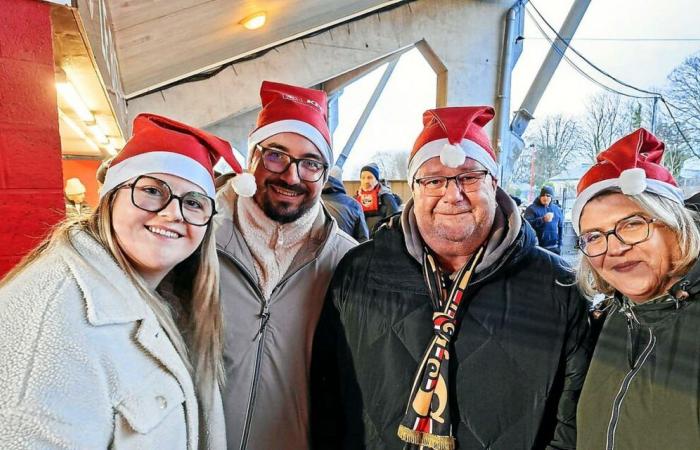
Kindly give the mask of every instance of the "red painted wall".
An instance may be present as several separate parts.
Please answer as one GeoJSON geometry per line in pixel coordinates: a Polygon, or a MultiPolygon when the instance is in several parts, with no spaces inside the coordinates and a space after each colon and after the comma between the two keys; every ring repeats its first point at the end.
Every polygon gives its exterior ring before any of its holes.
{"type": "Polygon", "coordinates": [[[59,136],[54,74],[50,5],[36,0],[0,0],[0,276],[7,272],[19,259],[43,239],[50,227],[63,217],[64,209],[60,138],[59,136]]]}
{"type": "Polygon", "coordinates": [[[102,161],[97,160],[91,160],[67,159],[63,161],[63,181],[65,187],[65,181],[70,178],[78,178],[86,188],[86,201],[94,210],[98,203],[98,186],[96,178],[96,173],[102,161]]]}

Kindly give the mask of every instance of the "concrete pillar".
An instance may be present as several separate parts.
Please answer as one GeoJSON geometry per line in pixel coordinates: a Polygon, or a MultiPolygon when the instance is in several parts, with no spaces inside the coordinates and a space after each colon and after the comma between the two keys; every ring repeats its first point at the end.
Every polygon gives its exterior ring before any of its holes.
{"type": "Polygon", "coordinates": [[[4,274],[45,237],[49,228],[64,216],[64,208],[60,141],[55,88],[50,5],[36,0],[0,0],[0,277],[4,274]]]}

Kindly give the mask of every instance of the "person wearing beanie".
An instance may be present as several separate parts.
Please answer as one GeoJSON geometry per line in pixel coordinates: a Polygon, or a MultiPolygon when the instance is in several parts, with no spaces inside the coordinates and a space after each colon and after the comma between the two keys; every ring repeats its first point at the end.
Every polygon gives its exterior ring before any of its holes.
{"type": "Polygon", "coordinates": [[[395,196],[387,186],[380,182],[380,172],[377,163],[370,163],[361,168],[360,174],[360,187],[356,193],[355,198],[361,205],[369,229],[374,232],[379,222],[395,214],[400,211],[400,206],[396,201],[395,196]]]}
{"type": "Polygon", "coordinates": [[[580,179],[572,212],[573,225],[578,236],[577,246],[582,253],[577,276],[581,290],[597,304],[594,314],[604,320],[580,399],[579,408],[577,449],[613,448],[647,450],[673,447],[681,449],[700,448],[700,425],[697,405],[700,398],[700,346],[700,216],[697,211],[684,207],[683,195],[671,173],[662,163],[665,145],[646,129],[639,129],[614,143],[598,155],[596,163],[580,179]]]}
{"type": "Polygon", "coordinates": [[[369,233],[362,208],[354,198],[347,195],[345,188],[342,181],[342,170],[337,166],[333,166],[328,179],[322,191],[322,198],[323,204],[342,230],[351,236],[360,243],[369,239],[369,233]]]}
{"type": "Polygon", "coordinates": [[[577,293],[571,271],[560,257],[538,247],[533,229],[523,222],[512,198],[498,186],[498,163],[484,128],[494,116],[493,108],[485,106],[436,108],[423,113],[423,127],[408,160],[408,182],[413,194],[402,213],[376,232],[372,240],[348,252],[334,275],[316,336],[312,385],[319,421],[312,428],[318,448],[449,449],[473,450],[486,448],[515,449],[574,448],[576,439],[576,404],[588,362],[586,301],[577,293]]]}
{"type": "Polygon", "coordinates": [[[212,221],[215,210],[213,166],[221,157],[238,173],[242,172],[229,144],[214,135],[168,118],[152,114],[139,114],[134,120],[132,137],[108,165],[95,212],[65,221],[0,282],[0,426],[0,448],[62,448],[101,449],[144,448],[217,450],[227,448],[220,388],[224,380],[222,344],[223,321],[219,299],[218,268],[212,221]]]}
{"type": "Polygon", "coordinates": [[[82,215],[89,215],[92,211],[85,201],[86,189],[85,187],[79,178],[69,178],[66,182],[64,189],[65,199],[66,216],[72,218],[80,217],[82,215]]]}
{"type": "Polygon", "coordinates": [[[358,243],[341,230],[320,202],[322,190],[333,162],[330,133],[327,122],[327,100],[324,92],[265,80],[260,89],[262,108],[248,140],[249,171],[254,175],[257,191],[252,198],[240,197],[227,184],[217,193],[217,207],[221,212],[216,240],[219,246],[222,300],[226,326],[224,341],[227,381],[223,395],[228,442],[231,449],[309,449],[309,374],[312,339],[331,275],[343,255],[358,243]]]}
{"type": "Polygon", "coordinates": [[[552,201],[554,194],[554,189],[550,186],[545,185],[541,189],[539,197],[525,210],[524,216],[536,233],[540,247],[559,255],[561,254],[564,218],[560,207],[552,201]]]}

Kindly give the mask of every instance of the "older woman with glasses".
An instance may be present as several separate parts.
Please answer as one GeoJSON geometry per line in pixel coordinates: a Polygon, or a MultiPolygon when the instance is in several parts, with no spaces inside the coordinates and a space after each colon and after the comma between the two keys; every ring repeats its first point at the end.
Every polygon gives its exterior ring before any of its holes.
{"type": "MultiPolygon", "coordinates": [[[[226,445],[219,384],[223,382],[222,355],[222,322],[219,299],[218,266],[211,222],[215,212],[213,166],[221,157],[237,172],[242,172],[228,143],[208,133],[157,115],[141,114],[134,121],[134,135],[107,168],[98,206],[92,215],[58,224],[52,235],[0,282],[0,448],[104,448],[223,449],[226,445]]],[[[240,175],[233,186],[250,187],[250,180],[240,175]]]]}
{"type": "Polygon", "coordinates": [[[700,265],[697,261],[700,248],[699,215],[684,207],[681,192],[669,171],[660,165],[665,145],[646,130],[641,129],[618,141],[598,156],[597,162],[581,179],[572,215],[573,224],[578,236],[578,247],[583,254],[580,265],[579,280],[582,290],[591,297],[608,297],[602,304],[606,315],[578,406],[578,449],[700,449],[700,265]]]}

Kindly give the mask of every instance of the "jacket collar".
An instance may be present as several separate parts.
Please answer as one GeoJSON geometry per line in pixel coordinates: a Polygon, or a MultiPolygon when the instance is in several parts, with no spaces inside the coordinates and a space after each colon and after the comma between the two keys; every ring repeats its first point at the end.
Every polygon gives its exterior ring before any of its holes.
{"type": "Polygon", "coordinates": [[[698,259],[686,274],[669,289],[669,293],[678,300],[683,300],[696,295],[700,292],[700,259],[698,259]]]}
{"type": "Polygon", "coordinates": [[[71,271],[83,294],[87,309],[87,318],[90,324],[97,326],[132,322],[142,319],[146,316],[146,306],[141,298],[141,294],[128,276],[118,265],[111,255],[93,238],[86,231],[73,231],[70,235],[70,246],[72,251],[65,252],[64,259],[71,271]]]}

